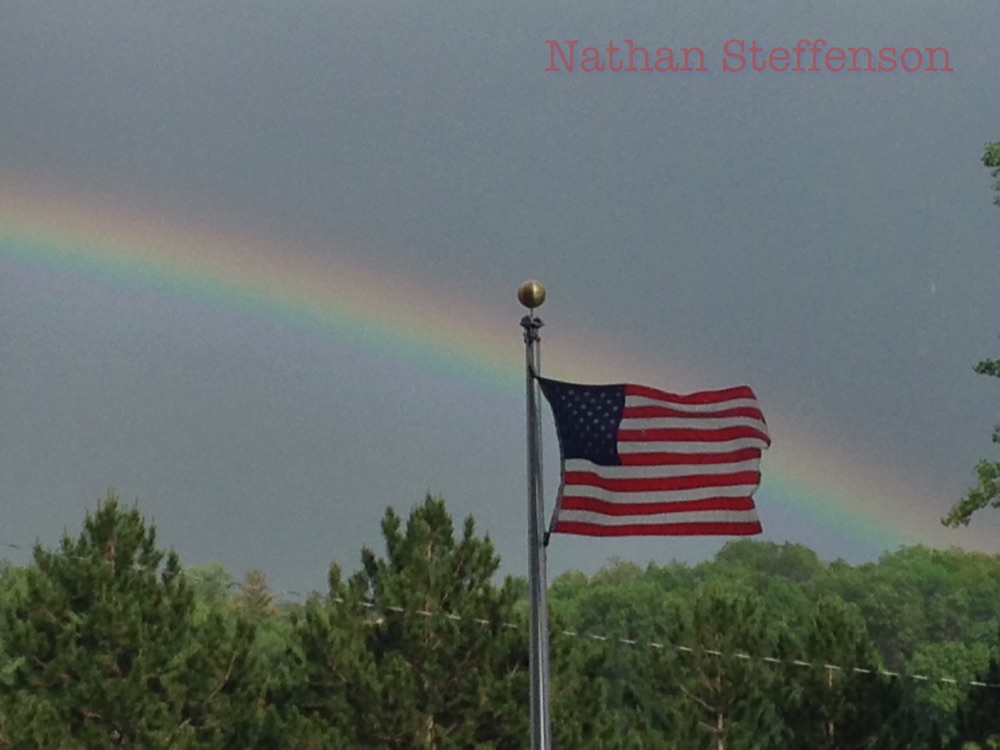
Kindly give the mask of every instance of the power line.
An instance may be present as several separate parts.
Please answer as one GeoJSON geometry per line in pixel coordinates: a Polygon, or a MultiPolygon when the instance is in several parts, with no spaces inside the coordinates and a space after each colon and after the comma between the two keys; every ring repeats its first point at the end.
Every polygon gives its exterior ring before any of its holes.
{"type": "MultiPolygon", "coordinates": [[[[775,665],[785,664],[802,668],[811,668],[871,675],[928,682],[939,682],[956,685],[966,684],[970,686],[988,688],[1000,688],[1000,683],[989,683],[978,681],[965,681],[950,677],[936,677],[928,675],[898,672],[862,667],[849,667],[822,662],[793,659],[781,659],[769,656],[757,656],[744,652],[731,652],[732,657],[742,660],[762,662],[775,665]]],[[[679,652],[692,654],[700,652],[711,656],[722,657],[730,654],[717,650],[656,641],[649,641],[563,629],[553,631],[554,634],[566,637],[636,647],[644,647],[659,651],[674,650],[679,652]]],[[[438,614],[454,621],[468,620],[481,625],[488,625],[489,621],[478,618],[464,618],[453,613],[436,613],[425,610],[414,610],[414,614],[426,617],[431,617],[438,614]]],[[[360,602],[361,606],[378,612],[376,604],[369,602],[360,602]]],[[[390,606],[385,609],[394,613],[406,613],[402,607],[390,606]]],[[[326,597],[330,601],[343,604],[349,603],[341,597],[326,597]]],[[[503,621],[500,626],[507,628],[519,628],[523,626],[503,621]]]]}

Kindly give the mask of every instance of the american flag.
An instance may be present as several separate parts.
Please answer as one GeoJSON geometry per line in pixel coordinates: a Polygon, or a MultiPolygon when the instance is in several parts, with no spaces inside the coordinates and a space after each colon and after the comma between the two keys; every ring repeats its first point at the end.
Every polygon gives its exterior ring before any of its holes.
{"type": "Polygon", "coordinates": [[[538,378],[555,418],[561,453],[562,478],[553,532],[599,536],[652,535],[750,535],[762,532],[752,495],[760,483],[759,464],[762,450],[770,445],[767,426],[753,390],[747,386],[679,395],[640,385],[583,385],[538,378]]]}

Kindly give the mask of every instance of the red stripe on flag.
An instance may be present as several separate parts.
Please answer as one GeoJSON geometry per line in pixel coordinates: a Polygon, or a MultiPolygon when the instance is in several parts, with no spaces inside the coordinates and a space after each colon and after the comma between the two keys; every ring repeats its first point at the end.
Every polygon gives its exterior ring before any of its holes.
{"type": "Polygon", "coordinates": [[[672,394],[646,386],[631,384],[625,384],[624,391],[626,396],[638,396],[682,404],[708,404],[719,403],[736,399],[757,399],[752,389],[747,386],[739,386],[712,391],[706,391],[689,394],[672,394]]]}
{"type": "Polygon", "coordinates": [[[701,430],[693,429],[622,429],[618,431],[618,441],[655,442],[721,442],[746,438],[754,438],[763,440],[770,444],[770,440],[767,434],[753,427],[738,426],[726,428],[701,430]]]}
{"type": "Polygon", "coordinates": [[[687,465],[709,465],[733,463],[761,458],[761,448],[745,448],[734,451],[715,453],[620,453],[619,457],[622,466],[687,465]]]}
{"type": "Polygon", "coordinates": [[[564,496],[560,503],[560,510],[573,510],[588,511],[610,516],[626,516],[631,515],[640,516],[664,513],[710,511],[745,511],[754,510],[755,506],[751,497],[721,497],[697,500],[667,502],[663,503],[613,503],[590,497],[576,496],[564,496]]]}
{"type": "Polygon", "coordinates": [[[714,487],[749,485],[758,485],[760,480],[760,472],[740,472],[729,474],[718,474],[675,477],[639,477],[614,479],[603,477],[593,472],[567,471],[564,475],[564,483],[566,487],[583,485],[618,492],[648,492],[695,489],[714,487]]]}
{"type": "Polygon", "coordinates": [[[661,406],[625,406],[622,412],[623,418],[655,418],[672,417],[692,419],[708,419],[719,418],[748,417],[764,421],[763,415],[760,409],[752,407],[737,407],[707,412],[695,412],[661,406]]]}
{"type": "Polygon", "coordinates": [[[760,522],[734,523],[693,523],[659,524],[602,525],[587,523],[558,521],[553,528],[553,532],[592,536],[632,536],[636,535],[665,536],[735,535],[739,536],[760,534],[762,530],[760,522]]]}

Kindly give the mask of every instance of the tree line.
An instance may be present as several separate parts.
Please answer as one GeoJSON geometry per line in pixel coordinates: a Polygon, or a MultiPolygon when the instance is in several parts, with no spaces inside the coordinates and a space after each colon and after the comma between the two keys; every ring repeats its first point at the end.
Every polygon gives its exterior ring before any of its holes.
{"type": "MultiPolygon", "coordinates": [[[[363,548],[358,570],[349,575],[332,565],[327,588],[295,603],[279,600],[256,570],[237,584],[220,563],[186,569],[175,553],[162,550],[140,511],[109,496],[86,516],[78,536],[65,536],[56,550],[36,547],[30,564],[6,567],[0,578],[0,747],[23,749],[187,748],[526,748],[528,744],[528,657],[526,583],[514,577],[499,578],[500,559],[469,518],[457,529],[442,499],[428,497],[404,518],[390,508],[382,519],[383,552],[363,548]]],[[[981,554],[907,546],[864,565],[822,561],[805,546],[744,540],[727,544],[712,561],[645,566],[614,560],[594,576],[567,572],[550,586],[553,734],[556,748],[676,748],[706,749],[988,748],[1000,738],[1000,558],[981,554]]]]}

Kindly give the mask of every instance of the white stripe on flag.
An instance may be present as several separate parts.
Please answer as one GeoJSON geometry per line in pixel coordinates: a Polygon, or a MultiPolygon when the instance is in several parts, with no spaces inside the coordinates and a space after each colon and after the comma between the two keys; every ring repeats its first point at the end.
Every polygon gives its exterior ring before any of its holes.
{"type": "Polygon", "coordinates": [[[744,398],[706,404],[684,404],[635,395],[626,395],[624,404],[626,408],[635,407],[651,406],[668,408],[680,411],[690,412],[694,414],[704,414],[736,408],[750,408],[759,409],[759,403],[756,399],[744,398]]]}
{"type": "MultiPolygon", "coordinates": [[[[613,491],[585,484],[566,484],[561,495],[571,497],[587,497],[611,503],[624,503],[628,504],[684,502],[694,500],[702,500],[719,497],[734,498],[750,496],[757,488],[757,484],[728,486],[703,487],[681,490],[639,491],[613,491]]],[[[564,511],[560,509],[559,519],[564,511]]]]}
{"type": "Polygon", "coordinates": [[[768,447],[767,441],[759,437],[747,437],[733,440],[697,442],[687,441],[649,441],[619,440],[617,448],[620,454],[657,453],[682,453],[686,454],[709,453],[726,453],[745,448],[755,448],[764,449],[768,447]]]}

